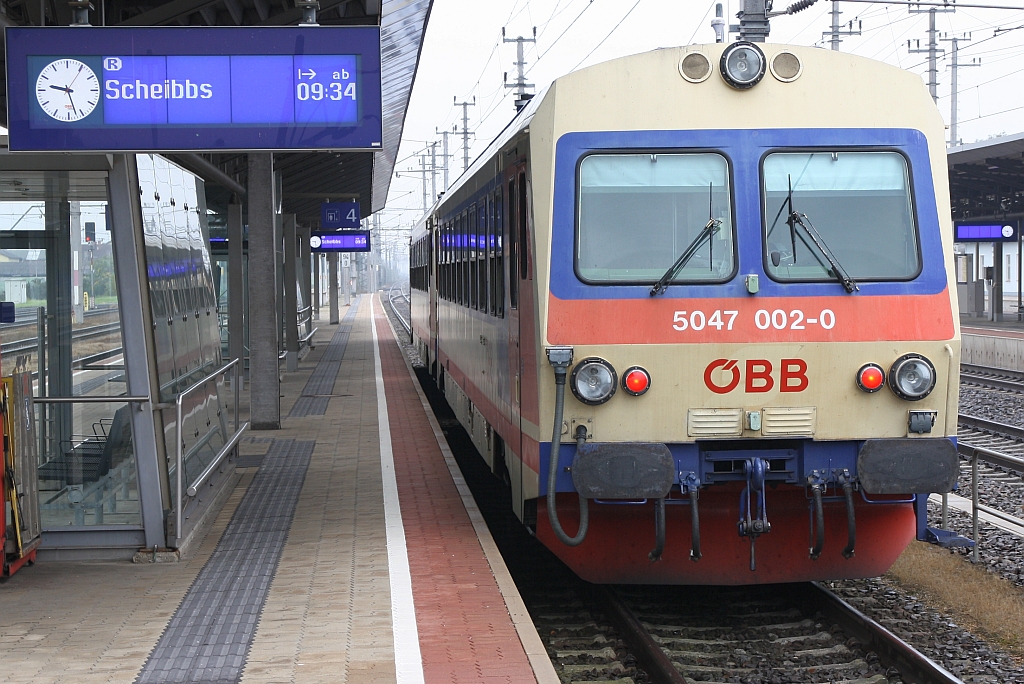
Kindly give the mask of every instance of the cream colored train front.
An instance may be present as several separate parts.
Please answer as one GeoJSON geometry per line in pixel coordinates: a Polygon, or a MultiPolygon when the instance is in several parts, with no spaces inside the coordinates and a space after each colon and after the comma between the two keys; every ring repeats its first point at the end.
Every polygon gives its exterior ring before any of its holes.
{"type": "Polygon", "coordinates": [[[515,513],[580,576],[595,582],[752,583],[879,575],[915,536],[924,535],[926,494],[950,490],[959,468],[955,446],[959,353],[943,122],[918,76],[875,61],[820,49],[742,42],[660,50],[608,62],[561,77],[527,106],[430,213],[413,237],[413,328],[423,356],[484,458],[511,485],[515,513]]]}

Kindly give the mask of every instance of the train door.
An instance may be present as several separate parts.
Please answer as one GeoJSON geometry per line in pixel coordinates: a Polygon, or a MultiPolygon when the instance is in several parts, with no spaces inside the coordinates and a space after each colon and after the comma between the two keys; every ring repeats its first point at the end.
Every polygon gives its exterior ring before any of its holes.
{"type": "Polygon", "coordinates": [[[523,519],[522,474],[523,447],[521,415],[522,402],[523,368],[521,344],[520,301],[521,280],[519,265],[522,251],[525,247],[521,242],[520,223],[523,219],[523,206],[518,200],[523,189],[521,185],[525,180],[525,162],[520,162],[506,170],[506,219],[504,226],[507,256],[504,262],[504,269],[507,280],[508,302],[507,312],[509,336],[508,353],[510,398],[509,403],[513,433],[509,445],[515,455],[509,455],[506,460],[511,482],[513,508],[518,518],[523,519]]]}

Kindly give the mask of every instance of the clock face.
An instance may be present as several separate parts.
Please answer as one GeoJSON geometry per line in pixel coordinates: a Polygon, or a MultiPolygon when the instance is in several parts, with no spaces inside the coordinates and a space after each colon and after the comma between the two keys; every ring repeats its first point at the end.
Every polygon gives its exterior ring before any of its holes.
{"type": "Polygon", "coordinates": [[[39,74],[36,85],[36,97],[43,111],[52,118],[62,122],[74,122],[86,118],[97,106],[100,96],[100,86],[96,75],[90,67],[81,61],[70,59],[59,59],[45,66],[39,74]]]}
{"type": "Polygon", "coordinates": [[[321,237],[316,235],[312,235],[310,239],[310,244],[313,249],[317,249],[321,246],[322,242],[321,237]]]}
{"type": "Polygon", "coordinates": [[[1012,226],[1006,225],[1002,227],[1002,235],[1007,238],[1013,237],[1013,230],[1012,226]]]}

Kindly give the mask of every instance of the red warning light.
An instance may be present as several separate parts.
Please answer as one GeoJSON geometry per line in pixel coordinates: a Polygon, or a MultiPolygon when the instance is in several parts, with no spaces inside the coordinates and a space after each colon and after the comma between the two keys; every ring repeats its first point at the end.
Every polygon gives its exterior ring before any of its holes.
{"type": "Polygon", "coordinates": [[[879,366],[875,364],[866,364],[857,372],[857,383],[860,389],[866,392],[871,393],[878,391],[884,385],[885,379],[885,375],[883,369],[879,366]]]}
{"type": "Polygon", "coordinates": [[[643,394],[650,388],[651,380],[649,373],[644,369],[640,367],[632,367],[623,374],[623,389],[628,393],[634,396],[639,396],[643,394]]]}

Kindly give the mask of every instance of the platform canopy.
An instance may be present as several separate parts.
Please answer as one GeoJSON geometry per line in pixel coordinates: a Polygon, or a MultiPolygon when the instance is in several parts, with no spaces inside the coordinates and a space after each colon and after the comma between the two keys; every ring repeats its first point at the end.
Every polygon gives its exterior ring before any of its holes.
{"type": "MultiPolygon", "coordinates": [[[[283,212],[297,214],[298,220],[318,224],[323,200],[358,200],[364,216],[383,208],[390,185],[432,0],[321,0],[316,22],[322,25],[379,25],[381,29],[383,128],[383,147],[378,152],[312,152],[275,154],[275,169],[282,173],[283,212]]],[[[90,12],[90,24],[97,26],[297,26],[304,13],[290,0],[92,0],[96,9],[90,12]]],[[[241,194],[246,184],[247,162],[245,153],[230,153],[168,156],[206,180],[210,204],[226,203],[232,194],[241,194]]],[[[72,23],[72,10],[67,0],[0,0],[0,26],[66,26],[72,23]]],[[[6,81],[0,88],[0,120],[6,125],[6,81]]]]}
{"type": "Polygon", "coordinates": [[[1024,217],[1024,133],[996,137],[978,142],[949,148],[947,155],[949,174],[952,216],[955,220],[970,219],[1004,219],[1024,217]]]}

